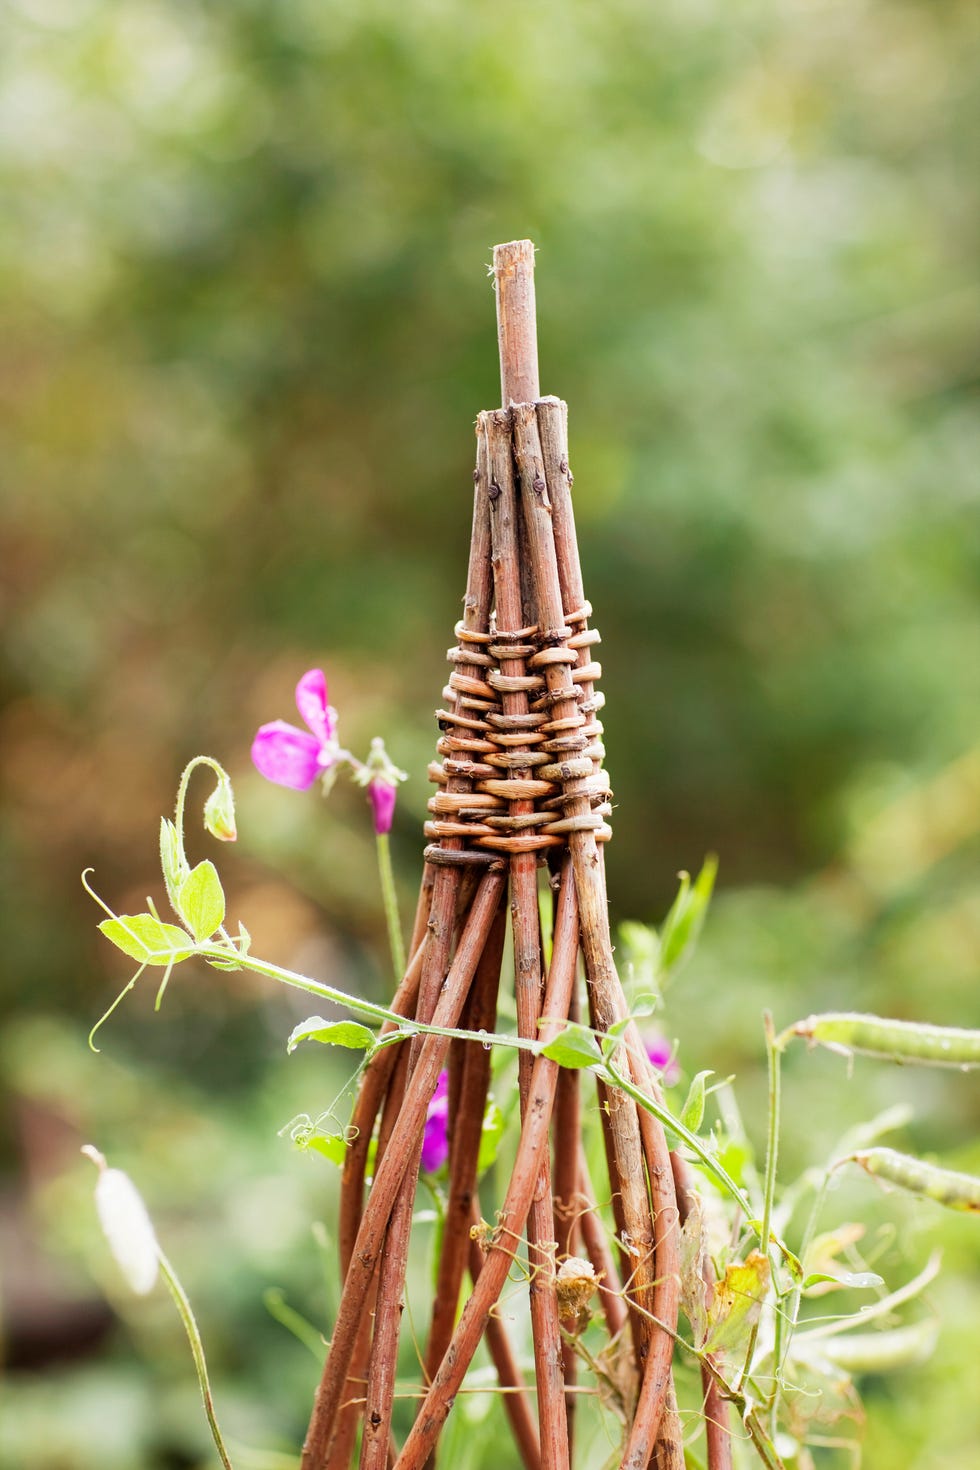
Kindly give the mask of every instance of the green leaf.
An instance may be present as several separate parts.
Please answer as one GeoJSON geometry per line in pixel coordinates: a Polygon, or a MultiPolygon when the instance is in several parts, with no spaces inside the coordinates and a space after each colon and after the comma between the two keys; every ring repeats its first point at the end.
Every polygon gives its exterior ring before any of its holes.
{"type": "Polygon", "coordinates": [[[323,1156],[336,1166],[343,1167],[346,1157],[348,1145],[343,1135],[335,1135],[313,1134],[301,1146],[308,1150],[314,1150],[323,1156]]]}
{"type": "Polygon", "coordinates": [[[182,856],[179,835],[174,823],[165,818],[161,818],[160,837],[160,846],[161,868],[169,900],[175,912],[179,912],[177,896],[181,885],[188,875],[190,869],[182,856]]]}
{"type": "Polygon", "coordinates": [[[196,941],[202,942],[210,937],[222,925],[225,915],[225,898],[217,870],[212,862],[205,860],[197,865],[182,882],[178,894],[177,911],[193,934],[196,941]]]}
{"type": "Polygon", "coordinates": [[[708,1070],[699,1072],[692,1081],[684,1106],[680,1115],[680,1120],[687,1129],[694,1133],[698,1132],[704,1117],[705,1105],[705,1083],[707,1078],[714,1074],[708,1070]]]}
{"type": "Polygon", "coordinates": [[[329,1045],[336,1045],[351,1049],[363,1049],[370,1053],[376,1044],[375,1034],[368,1028],[354,1021],[330,1022],[319,1016],[314,1016],[298,1024],[291,1033],[287,1043],[287,1052],[291,1054],[303,1040],[312,1040],[329,1045]]]}
{"type": "Polygon", "coordinates": [[[618,928],[619,947],[622,951],[621,968],[627,983],[627,996],[631,1013],[639,1014],[637,1007],[640,997],[636,992],[645,989],[652,997],[654,1008],[659,1002],[659,991],[658,978],[661,968],[661,942],[654,927],[634,921],[623,921],[618,928]]]}
{"type": "MultiPolygon", "coordinates": [[[[423,1172],[420,1177],[425,1183],[436,1204],[436,1208],[433,1212],[434,1228],[431,1234],[429,1254],[429,1274],[433,1295],[437,1292],[438,1288],[445,1237],[446,1217],[445,1200],[437,1185],[423,1172]]],[[[417,1213],[414,1219],[418,1218],[417,1213]]]]}
{"type": "Polygon", "coordinates": [[[484,1115],[480,1140],[477,1169],[478,1176],[494,1165],[505,1124],[505,1117],[497,1104],[492,1098],[487,1101],[484,1115]]]}
{"type": "Polygon", "coordinates": [[[299,1341],[305,1345],[322,1366],[324,1356],[324,1340],[319,1331],[287,1302],[283,1291],[278,1288],[267,1288],[262,1295],[263,1303],[270,1315],[299,1341]]]}
{"type": "Polygon", "coordinates": [[[186,932],[177,926],[165,923],[149,912],[134,916],[124,915],[102,921],[98,926],[101,932],[125,954],[143,964],[166,966],[179,962],[193,954],[194,950],[186,932]]]}
{"type": "Polygon", "coordinates": [[[803,1265],[798,1256],[790,1250],[782,1240],[777,1237],[773,1237],[773,1242],[779,1251],[784,1263],[788,1268],[795,1285],[800,1285],[804,1277],[803,1265]]]}
{"type": "Polygon", "coordinates": [[[746,1167],[754,1163],[754,1155],[750,1145],[745,1140],[723,1137],[718,1148],[717,1161],[740,1187],[745,1186],[746,1174],[746,1167]]]}
{"type": "Polygon", "coordinates": [[[599,1038],[603,1060],[608,1060],[613,1057],[632,1021],[632,1015],[612,1024],[604,1035],[599,1038]]]}
{"type": "Polygon", "coordinates": [[[759,1318],[770,1279],[769,1259],[760,1251],[752,1251],[744,1262],[734,1262],[727,1267],[724,1278],[715,1283],[711,1302],[708,1313],[707,1334],[701,1346],[704,1352],[731,1352],[747,1339],[749,1331],[759,1318]]]}
{"type": "Polygon", "coordinates": [[[599,1046],[594,1035],[590,1029],[579,1024],[569,1022],[561,1033],[542,1048],[542,1055],[562,1066],[574,1069],[588,1068],[601,1063],[603,1059],[599,1046]]]}
{"type": "Polygon", "coordinates": [[[808,1274],[803,1281],[804,1291],[821,1283],[831,1283],[842,1288],[865,1289],[875,1288],[884,1285],[884,1279],[877,1274],[869,1271],[857,1272],[842,1270],[833,1272],[820,1270],[808,1274]]]}
{"type": "Polygon", "coordinates": [[[660,960],[661,972],[665,974],[676,969],[692,954],[704,920],[713,889],[718,860],[712,855],[706,858],[698,877],[692,887],[688,873],[682,873],[679,892],[664,922],[660,935],[661,951],[660,960]]]}

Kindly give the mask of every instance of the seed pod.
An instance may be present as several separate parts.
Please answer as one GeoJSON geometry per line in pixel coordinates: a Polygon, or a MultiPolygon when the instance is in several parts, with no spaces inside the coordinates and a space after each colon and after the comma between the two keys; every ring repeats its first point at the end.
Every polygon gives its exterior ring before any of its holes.
{"type": "Polygon", "coordinates": [[[576,1257],[569,1257],[560,1265],[556,1278],[555,1287],[561,1326],[572,1336],[579,1336],[588,1325],[591,1317],[590,1302],[599,1284],[600,1279],[589,1261],[576,1257]]]}
{"type": "Polygon", "coordinates": [[[847,1055],[855,1053],[906,1063],[967,1068],[980,1067],[980,1031],[883,1018],[859,1013],[823,1013],[798,1022],[784,1035],[804,1037],[810,1044],[821,1044],[847,1055]]]}
{"type": "Polygon", "coordinates": [[[866,1333],[848,1333],[828,1338],[820,1343],[819,1353],[832,1363],[850,1373],[883,1373],[926,1361],[934,1350],[938,1336],[938,1322],[930,1318],[901,1327],[866,1333]]]}
{"type": "Polygon", "coordinates": [[[980,1213],[980,1178],[936,1166],[885,1147],[879,1147],[857,1152],[850,1157],[870,1174],[918,1196],[930,1199],[950,1209],[980,1213]]]}

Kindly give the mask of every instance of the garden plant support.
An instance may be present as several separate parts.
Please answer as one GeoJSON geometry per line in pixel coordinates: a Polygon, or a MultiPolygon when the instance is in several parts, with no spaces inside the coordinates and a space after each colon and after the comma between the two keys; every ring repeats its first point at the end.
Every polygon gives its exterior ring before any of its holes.
{"type": "MultiPolygon", "coordinates": [[[[562,1262],[583,1252],[595,1272],[607,1317],[637,1384],[622,1463],[625,1470],[684,1465],[671,1368],[679,1298],[677,1192],[663,1126],[622,1092],[600,1085],[599,1099],[618,1243],[618,1271],[593,1214],[597,1205],[580,1146],[579,1073],[544,1056],[519,1058],[522,1134],[503,1206],[481,1252],[469,1235],[476,1218],[477,1160],[489,1079],[489,1055],[480,1045],[428,1035],[374,1057],[365,1072],[352,1116],[356,1134],[343,1171],[340,1235],[344,1290],[304,1449],[302,1470],[347,1470],[358,1423],[363,1424],[360,1466],[420,1470],[428,1461],[477,1346],[485,1334],[504,1389],[522,1387],[504,1327],[493,1314],[522,1236],[526,1232],[538,1416],[534,1425],[525,1393],[507,1392],[504,1402],[527,1470],[566,1470],[571,1462],[578,1354],[562,1332],[557,1274],[562,1262]],[[426,1109],[448,1055],[450,1100],[449,1204],[425,1364],[430,1381],[407,1440],[399,1452],[391,1443],[391,1419],[407,1256],[426,1109]],[[368,1144],[381,1113],[373,1179],[364,1200],[368,1144]],[[456,1321],[466,1264],[473,1268],[472,1291],[456,1321]]],[[[572,502],[565,403],[539,393],[532,246],[526,239],[493,250],[503,407],[479,414],[468,577],[443,704],[423,878],[408,967],[393,1008],[408,1018],[492,1031],[509,905],[519,1035],[532,1040],[559,1035],[567,1019],[577,1020],[575,974],[582,955],[591,1023],[601,1033],[627,1021],[627,1005],[612,955],[602,845],[610,836],[611,793],[603,769],[600,672],[580,566],[572,502]],[[541,932],[537,875],[544,868],[554,889],[554,926],[549,945],[541,932]]],[[[659,1085],[634,1025],[624,1030],[625,1064],[635,1085],[659,1098],[659,1085]]],[[[712,1464],[727,1464],[723,1431],[712,1464]]]]}

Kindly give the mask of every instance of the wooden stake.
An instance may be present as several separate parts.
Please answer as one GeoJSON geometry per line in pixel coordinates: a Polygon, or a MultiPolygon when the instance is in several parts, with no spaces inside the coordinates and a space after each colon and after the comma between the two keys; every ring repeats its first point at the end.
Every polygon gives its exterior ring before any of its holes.
{"type": "MultiPolygon", "coordinates": [[[[451,1143],[449,1189],[425,1365],[428,1380],[434,1375],[449,1344],[456,1321],[462,1279],[467,1261],[471,1258],[469,1231],[471,1226],[483,1121],[491,1070],[491,1052],[470,1043],[454,1042],[452,1046],[464,1048],[459,1093],[455,1108],[451,1143]]],[[[464,1020],[466,1029],[492,1031],[495,1025],[497,996],[506,932],[507,904],[501,903],[475,978],[464,1020]]]]}
{"type": "Polygon", "coordinates": [[[519,240],[495,246],[493,254],[501,380],[502,404],[505,409],[512,403],[533,402],[540,394],[538,371],[537,336],[534,282],[534,246],[530,240],[519,240]]]}
{"type": "MultiPolygon", "coordinates": [[[[529,1290],[538,1396],[542,1470],[568,1470],[567,1417],[563,1409],[562,1345],[555,1288],[555,1253],[550,1162],[545,1153],[528,1223],[530,1279],[529,1290]]],[[[479,418],[487,434],[491,475],[491,535],[498,636],[504,646],[513,645],[513,635],[536,621],[536,612],[523,603],[520,569],[521,555],[516,488],[513,473],[509,414],[502,411],[479,418]]],[[[542,952],[537,890],[537,851],[515,851],[510,857],[510,887],[514,953],[515,997],[519,1035],[536,1039],[542,999],[542,952]]],[[[500,675],[518,684],[527,682],[526,637],[513,647],[513,656],[500,658],[500,675]]],[[[525,722],[529,709],[526,689],[504,687],[501,698],[504,718],[525,722]]],[[[518,780],[534,776],[529,745],[508,746],[507,760],[519,763],[508,768],[518,780]]],[[[531,1056],[523,1052],[518,1059],[522,1119],[526,1117],[532,1066],[531,1056]]],[[[510,802],[510,814],[518,819],[534,810],[533,800],[521,799],[510,802]]]]}

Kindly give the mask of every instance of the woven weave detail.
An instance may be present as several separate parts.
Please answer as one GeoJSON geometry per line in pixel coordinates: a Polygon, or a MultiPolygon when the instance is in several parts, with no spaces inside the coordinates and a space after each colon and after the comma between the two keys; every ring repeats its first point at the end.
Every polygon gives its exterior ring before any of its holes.
{"type": "Polygon", "coordinates": [[[446,705],[435,713],[441,733],[436,749],[441,759],[430,764],[429,776],[438,789],[427,805],[433,819],[425,823],[425,836],[437,844],[448,838],[464,844],[462,852],[428,848],[426,857],[437,862],[479,862],[494,855],[534,851],[565,845],[573,831],[591,830],[599,842],[610,839],[611,790],[603,765],[602,725],[598,717],[605,696],[593,687],[601,676],[601,666],[587,651],[600,641],[599,632],[586,626],[592,608],[586,604],[567,617],[562,640],[544,643],[536,627],[475,633],[456,625],[457,644],[446,655],[453,669],[442,695],[446,705]],[[555,720],[550,714],[556,698],[547,691],[544,669],[553,664],[569,665],[577,706],[574,714],[555,720]],[[504,714],[503,696],[520,692],[528,698],[528,714],[504,714]],[[586,794],[590,811],[573,817],[565,814],[567,804],[586,794]],[[469,790],[448,790],[452,778],[463,778],[469,790]],[[502,660],[522,671],[502,673],[502,660]],[[461,673],[460,666],[479,670],[479,675],[461,673]]]}

